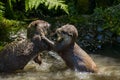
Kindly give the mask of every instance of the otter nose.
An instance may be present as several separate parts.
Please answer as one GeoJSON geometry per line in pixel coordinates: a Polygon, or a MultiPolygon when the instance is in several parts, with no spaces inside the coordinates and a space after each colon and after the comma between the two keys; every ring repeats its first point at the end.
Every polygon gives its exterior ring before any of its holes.
{"type": "Polygon", "coordinates": [[[39,40],[40,42],[41,38],[40,35],[34,35],[33,40],[34,41],[39,40]]]}

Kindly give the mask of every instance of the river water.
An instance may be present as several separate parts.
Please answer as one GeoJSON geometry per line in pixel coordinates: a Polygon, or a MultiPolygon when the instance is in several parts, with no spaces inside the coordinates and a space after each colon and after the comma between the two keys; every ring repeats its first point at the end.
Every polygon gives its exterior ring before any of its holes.
{"type": "Polygon", "coordinates": [[[67,67],[62,59],[58,56],[55,58],[53,57],[57,55],[52,56],[52,57],[48,55],[42,60],[42,64],[40,66],[32,61],[31,61],[28,63],[23,71],[20,71],[12,73],[0,73],[0,80],[120,80],[120,59],[116,58],[109,57],[101,55],[92,54],[89,56],[91,56],[98,66],[99,68],[99,72],[97,73],[81,73],[75,72],[71,70],[68,68],[67,67]]]}

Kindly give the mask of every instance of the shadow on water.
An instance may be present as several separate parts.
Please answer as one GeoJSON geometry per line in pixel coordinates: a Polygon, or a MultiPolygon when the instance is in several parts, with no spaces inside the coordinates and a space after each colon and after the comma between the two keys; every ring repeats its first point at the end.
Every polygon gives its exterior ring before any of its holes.
{"type": "Polygon", "coordinates": [[[1,73],[0,76],[0,80],[120,80],[120,56],[119,58],[120,50],[119,51],[120,47],[120,46],[119,45],[117,46],[112,47],[108,46],[107,46],[102,50],[98,52],[100,54],[90,54],[90,55],[96,63],[97,64],[99,68],[99,72],[97,73],[78,73],[71,70],[67,68],[64,62],[58,55],[53,55],[57,58],[56,59],[52,57],[48,54],[43,58],[42,63],[40,66],[32,61],[29,62],[23,71],[19,71],[15,73],[1,73]],[[110,54],[110,56],[109,56],[106,54],[110,54]],[[118,56],[115,56],[116,55],[118,56]]]}

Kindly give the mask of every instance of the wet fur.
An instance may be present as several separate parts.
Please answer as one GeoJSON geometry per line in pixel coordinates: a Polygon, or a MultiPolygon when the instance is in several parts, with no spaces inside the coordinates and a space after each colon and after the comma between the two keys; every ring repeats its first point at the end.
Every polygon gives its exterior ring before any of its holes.
{"type": "Polygon", "coordinates": [[[68,24],[66,25],[65,25],[57,29],[56,32],[58,36],[58,41],[55,43],[51,43],[47,40],[46,41],[50,43],[52,45],[53,45],[53,50],[57,52],[58,52],[59,56],[60,55],[67,65],[67,66],[73,70],[81,72],[97,72],[97,68],[95,63],[91,58],[83,49],[79,47],[77,43],[75,42],[78,36],[78,33],[76,28],[75,27],[75,26],[68,24]]]}
{"type": "Polygon", "coordinates": [[[43,39],[42,41],[41,36],[42,34],[46,35],[47,29],[49,28],[50,24],[48,22],[41,20],[38,20],[31,22],[28,27],[27,32],[27,37],[29,38],[21,41],[16,41],[12,42],[5,46],[3,50],[0,53],[0,72],[12,72],[18,70],[23,69],[28,62],[33,58],[37,56],[39,52],[46,50],[49,50],[49,44],[47,44],[43,39]]]}

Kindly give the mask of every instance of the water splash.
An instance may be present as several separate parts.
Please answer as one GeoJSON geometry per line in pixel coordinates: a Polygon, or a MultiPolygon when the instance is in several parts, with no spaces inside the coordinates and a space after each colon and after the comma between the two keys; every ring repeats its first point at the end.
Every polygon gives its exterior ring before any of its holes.
{"type": "Polygon", "coordinates": [[[1,72],[0,76],[0,80],[120,80],[120,60],[109,57],[107,57],[99,55],[92,55],[94,54],[90,55],[96,63],[97,64],[99,68],[99,72],[97,73],[85,73],[75,72],[66,67],[65,62],[64,64],[63,60],[59,60],[51,58],[48,58],[48,57],[42,60],[42,64],[40,65],[39,65],[32,61],[29,62],[23,71],[15,73],[7,74],[2,74],[1,72]]]}

